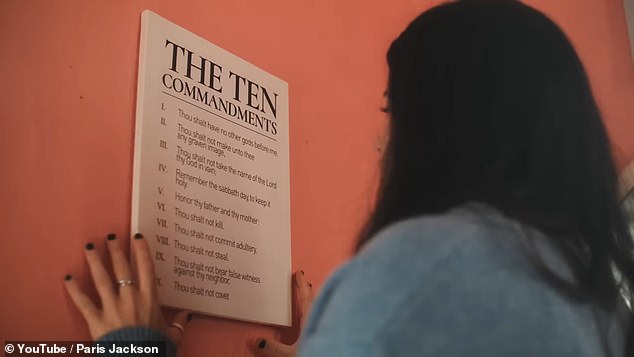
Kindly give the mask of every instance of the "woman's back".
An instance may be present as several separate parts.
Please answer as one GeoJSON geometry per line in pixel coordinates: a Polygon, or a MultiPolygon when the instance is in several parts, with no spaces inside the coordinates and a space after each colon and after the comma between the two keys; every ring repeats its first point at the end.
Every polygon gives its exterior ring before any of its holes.
{"type": "Polygon", "coordinates": [[[324,287],[314,306],[302,336],[299,356],[604,356],[624,356],[624,323],[613,314],[609,316],[592,305],[575,302],[547,283],[535,266],[535,253],[553,273],[568,281],[574,281],[572,273],[562,258],[542,234],[505,217],[497,211],[482,204],[469,204],[452,210],[446,214],[409,219],[390,226],[378,234],[356,257],[337,272],[324,287]]]}
{"type": "MultiPolygon", "coordinates": [[[[417,349],[441,355],[515,355],[597,356],[612,343],[615,351],[634,356],[634,329],[608,330],[599,311],[613,311],[622,307],[621,286],[634,286],[633,242],[625,227],[618,203],[617,177],[610,150],[610,143],[585,70],[571,42],[557,24],[537,10],[516,0],[463,0],[446,2],[427,11],[413,20],[391,45],[387,55],[389,70],[387,93],[389,120],[389,139],[383,158],[381,179],[374,209],[358,239],[357,248],[365,253],[357,260],[374,267],[382,285],[399,278],[406,296],[390,297],[391,290],[382,295],[356,287],[347,288],[348,283],[370,278],[369,268],[352,268],[330,303],[353,309],[352,297],[382,304],[393,302],[407,308],[398,323],[407,325],[404,336],[397,338],[393,320],[372,321],[365,325],[380,324],[368,334],[390,335],[399,342],[409,334],[417,349]],[[534,231],[521,228],[496,214],[484,214],[490,219],[474,224],[458,211],[447,212],[470,202],[482,202],[534,231]],[[532,236],[539,243],[550,269],[529,249],[532,236]],[[365,249],[380,234],[380,242],[365,249]]],[[[365,313],[356,310],[360,321],[378,316],[392,320],[391,315],[371,304],[365,313]]],[[[353,317],[342,307],[335,316],[353,317]]],[[[624,320],[632,320],[633,315],[624,310],[624,320]]]]}

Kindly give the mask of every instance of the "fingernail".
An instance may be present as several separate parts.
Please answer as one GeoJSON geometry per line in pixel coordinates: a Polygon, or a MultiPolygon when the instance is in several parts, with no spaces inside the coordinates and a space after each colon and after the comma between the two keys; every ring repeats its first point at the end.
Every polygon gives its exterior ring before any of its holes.
{"type": "Polygon", "coordinates": [[[88,243],[85,245],[85,249],[87,250],[91,250],[94,249],[94,244],[92,243],[88,243]]]}
{"type": "Polygon", "coordinates": [[[112,233],[107,235],[107,240],[112,241],[116,239],[116,235],[112,233]]]}
{"type": "Polygon", "coordinates": [[[136,233],[134,236],[135,239],[142,239],[143,237],[144,236],[140,233],[136,233]]]}
{"type": "Polygon", "coordinates": [[[64,276],[64,280],[67,281],[71,280],[72,278],[73,277],[69,274],[68,274],[64,276]]]}
{"type": "Polygon", "coordinates": [[[193,317],[193,314],[191,313],[190,312],[187,316],[187,321],[191,321],[193,317]]]}
{"type": "Polygon", "coordinates": [[[266,346],[266,342],[263,338],[258,344],[258,348],[262,349],[266,346]]]}

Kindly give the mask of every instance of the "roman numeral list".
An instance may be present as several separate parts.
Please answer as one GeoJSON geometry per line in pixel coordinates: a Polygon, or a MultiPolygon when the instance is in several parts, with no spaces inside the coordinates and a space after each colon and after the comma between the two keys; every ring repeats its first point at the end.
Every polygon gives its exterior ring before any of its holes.
{"type": "MultiPolygon", "coordinates": [[[[158,185],[157,190],[157,198],[156,205],[157,213],[162,216],[156,217],[156,223],[161,234],[156,234],[156,240],[160,245],[155,251],[154,257],[158,264],[166,261],[164,252],[160,250],[160,246],[170,246],[170,240],[167,235],[168,229],[168,223],[167,219],[163,217],[167,211],[166,203],[164,201],[164,188],[158,185]]],[[[164,138],[160,138],[158,141],[158,147],[164,150],[168,150],[168,141],[164,138]]],[[[167,165],[159,161],[158,168],[159,173],[166,175],[168,171],[167,165]]],[[[160,118],[160,126],[167,126],[167,121],[163,113],[163,114],[160,118]]],[[[166,106],[164,102],[161,102],[161,113],[166,111],[166,106]]],[[[158,131],[161,133],[166,136],[169,134],[165,128],[158,131]]],[[[160,277],[157,277],[157,285],[162,287],[162,281],[160,277]]]]}

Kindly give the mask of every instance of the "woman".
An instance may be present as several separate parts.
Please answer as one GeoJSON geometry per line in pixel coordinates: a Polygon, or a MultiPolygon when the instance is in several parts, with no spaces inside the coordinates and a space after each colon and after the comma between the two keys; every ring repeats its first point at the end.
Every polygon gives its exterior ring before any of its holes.
{"type": "MultiPolygon", "coordinates": [[[[567,37],[553,22],[532,8],[512,0],[465,0],[444,4],[423,13],[395,40],[388,51],[389,77],[387,96],[390,119],[390,138],[384,158],[382,180],[375,209],[358,241],[356,256],[329,279],[316,300],[300,338],[299,350],[261,339],[255,348],[267,355],[334,356],[634,356],[634,335],[629,325],[632,317],[621,295],[633,281],[632,244],[618,206],[617,181],[608,139],[583,68],[567,37]]],[[[102,340],[130,339],[133,334],[163,338],[160,331],[178,341],[180,332],[165,327],[155,300],[150,259],[142,239],[132,242],[139,270],[139,286],[122,286],[117,297],[94,252],[86,253],[101,298],[120,302],[105,304],[103,313],[95,310],[70,279],[67,283],[68,290],[86,317],[93,336],[102,340]]],[[[115,269],[125,265],[125,258],[113,243],[111,251],[115,269]]],[[[301,273],[298,284],[307,302],[310,298],[301,273]]]]}

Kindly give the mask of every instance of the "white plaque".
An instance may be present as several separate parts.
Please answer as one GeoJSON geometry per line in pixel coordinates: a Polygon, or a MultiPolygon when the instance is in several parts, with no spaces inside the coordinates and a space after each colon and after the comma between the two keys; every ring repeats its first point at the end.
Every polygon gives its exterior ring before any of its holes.
{"type": "Polygon", "coordinates": [[[291,322],[290,212],[288,118],[288,88],[287,83],[146,9],[142,15],[137,101],[132,209],[132,232],[142,232],[150,245],[154,259],[160,301],[163,305],[240,320],[288,326],[291,322]]]}

